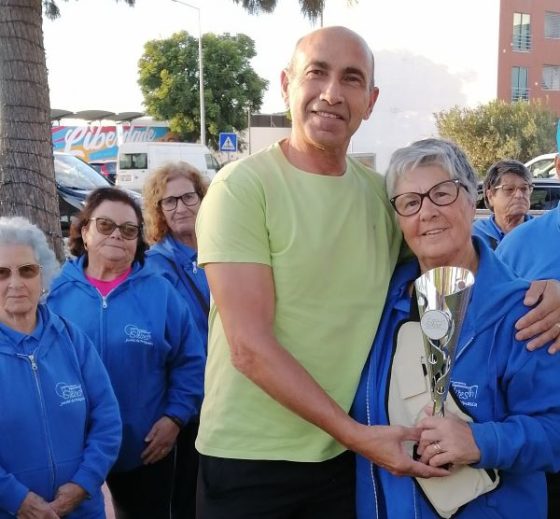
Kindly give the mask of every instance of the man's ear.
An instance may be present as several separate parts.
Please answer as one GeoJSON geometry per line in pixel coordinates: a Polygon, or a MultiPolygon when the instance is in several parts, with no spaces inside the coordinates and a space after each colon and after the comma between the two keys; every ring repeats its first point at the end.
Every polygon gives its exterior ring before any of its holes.
{"type": "Polygon", "coordinates": [[[281,73],[281,82],[282,96],[284,101],[287,108],[289,107],[289,86],[290,80],[289,73],[287,69],[283,69],[281,73]]]}
{"type": "Polygon", "coordinates": [[[366,112],[363,118],[363,120],[368,120],[373,110],[375,104],[378,98],[380,92],[378,87],[373,87],[371,90],[370,94],[368,107],[366,112]]]}

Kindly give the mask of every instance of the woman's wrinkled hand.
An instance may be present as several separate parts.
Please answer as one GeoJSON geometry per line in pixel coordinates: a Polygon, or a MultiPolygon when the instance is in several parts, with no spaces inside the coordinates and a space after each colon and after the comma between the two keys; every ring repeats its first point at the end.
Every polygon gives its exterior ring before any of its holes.
{"type": "Polygon", "coordinates": [[[165,415],[157,421],[152,427],[145,439],[145,441],[148,445],[141,455],[142,460],[144,464],[151,464],[161,460],[170,453],[174,446],[177,436],[180,431],[179,426],[165,415]]]}
{"type": "Polygon", "coordinates": [[[74,483],[70,482],[60,486],[57,491],[54,500],[49,504],[53,509],[61,518],[75,510],[88,495],[86,491],[80,486],[74,483]]]}
{"type": "Polygon", "coordinates": [[[29,491],[17,513],[17,519],[60,519],[60,517],[43,498],[33,492],[29,491]]]}
{"type": "Polygon", "coordinates": [[[420,440],[416,451],[420,457],[419,461],[435,467],[440,467],[452,465],[466,465],[477,463],[480,459],[480,451],[474,439],[470,426],[454,414],[447,411],[445,417],[439,417],[431,416],[431,408],[425,410],[429,416],[424,418],[417,424],[417,428],[421,429],[420,440]]]}

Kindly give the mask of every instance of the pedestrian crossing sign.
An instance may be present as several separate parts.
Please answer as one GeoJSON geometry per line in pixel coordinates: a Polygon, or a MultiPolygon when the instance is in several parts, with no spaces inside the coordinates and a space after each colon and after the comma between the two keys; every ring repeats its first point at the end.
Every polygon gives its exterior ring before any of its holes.
{"type": "Polygon", "coordinates": [[[219,133],[219,147],[220,151],[225,152],[237,152],[237,148],[238,142],[236,133],[219,133]]]}

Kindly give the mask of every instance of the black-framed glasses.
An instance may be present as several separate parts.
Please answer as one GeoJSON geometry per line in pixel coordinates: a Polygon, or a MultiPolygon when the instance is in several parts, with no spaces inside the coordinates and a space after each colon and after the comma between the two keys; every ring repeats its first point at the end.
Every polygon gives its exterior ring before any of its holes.
{"type": "Polygon", "coordinates": [[[437,184],[424,193],[410,192],[400,194],[390,199],[390,202],[398,214],[405,217],[414,215],[419,212],[426,197],[434,204],[441,207],[449,205],[455,202],[458,197],[460,187],[467,188],[457,179],[443,181],[437,184]]]}
{"type": "Polygon", "coordinates": [[[529,196],[532,192],[534,188],[532,184],[526,184],[516,185],[504,184],[493,187],[494,192],[501,189],[503,194],[508,198],[513,196],[518,191],[524,196],[529,196]]]}
{"type": "Polygon", "coordinates": [[[106,217],[97,217],[95,218],[90,218],[90,221],[95,221],[97,231],[102,234],[109,236],[118,228],[123,239],[132,240],[138,237],[140,230],[139,226],[128,222],[118,225],[111,219],[106,217]]]}
{"type": "Polygon", "coordinates": [[[159,204],[162,209],[166,211],[170,211],[176,209],[179,199],[180,199],[185,206],[192,206],[196,205],[199,201],[199,197],[196,191],[187,192],[179,196],[169,196],[164,198],[159,201],[159,204]]]}
{"type": "Polygon", "coordinates": [[[5,266],[0,268],[0,280],[3,281],[9,279],[13,275],[14,271],[18,272],[20,278],[25,279],[32,279],[38,276],[40,272],[42,267],[38,264],[31,263],[29,264],[25,264],[14,267],[14,268],[5,266]]]}

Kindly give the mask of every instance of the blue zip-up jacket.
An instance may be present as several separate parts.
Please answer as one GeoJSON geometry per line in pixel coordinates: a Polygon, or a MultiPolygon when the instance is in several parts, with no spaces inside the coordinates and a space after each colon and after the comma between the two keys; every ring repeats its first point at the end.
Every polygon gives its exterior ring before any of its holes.
{"type": "Polygon", "coordinates": [[[516,274],[528,280],[545,279],[555,279],[560,280],[560,205],[541,216],[511,231],[496,250],[498,257],[513,269],[516,274]]]}
{"type": "MultiPolygon", "coordinates": [[[[525,343],[515,340],[514,322],[527,311],[522,302],[529,283],[517,278],[482,241],[475,237],[474,242],[480,256],[478,271],[458,344],[451,385],[456,397],[475,421],[470,428],[482,455],[476,468],[495,468],[500,470],[501,482],[497,488],[463,506],[457,516],[463,519],[506,518],[546,518],[546,488],[544,472],[560,468],[560,356],[549,356],[544,348],[534,352],[527,351],[525,343]]],[[[363,372],[352,413],[361,424],[388,425],[386,405],[388,377],[395,334],[401,322],[409,319],[410,307],[409,284],[420,275],[418,264],[415,260],[398,268],[393,276],[384,312],[370,356],[363,372]]],[[[409,519],[431,519],[439,517],[423,496],[412,477],[396,477],[357,455],[357,500],[358,518],[409,519]]]]}
{"type": "Polygon", "coordinates": [[[168,235],[159,242],[153,245],[146,254],[145,268],[151,269],[155,272],[166,277],[179,292],[187,303],[206,347],[208,334],[208,316],[210,305],[210,293],[209,288],[204,270],[197,266],[197,251],[168,235]]]}
{"type": "MultiPolygon", "coordinates": [[[[472,230],[472,234],[482,239],[491,249],[495,250],[505,236],[505,234],[495,221],[495,214],[492,213],[488,219],[479,219],[474,221],[472,230]]],[[[523,223],[533,219],[532,215],[526,214],[523,223]]]]}
{"type": "Polygon", "coordinates": [[[49,501],[53,501],[58,487],[70,481],[81,486],[90,495],[66,518],[105,518],[101,486],[118,453],[121,437],[121,424],[117,402],[106,371],[91,341],[76,327],[55,315],[44,304],[38,307],[38,326],[31,335],[20,334],[0,323],[0,518],[14,517],[30,490],[49,501]]]}
{"type": "Polygon", "coordinates": [[[65,262],[60,275],[53,283],[47,302],[54,311],[74,322],[90,337],[97,348],[109,374],[119,404],[123,426],[123,440],[114,471],[126,471],[142,465],[140,454],[146,447],[144,439],[154,423],[164,415],[174,416],[186,423],[199,413],[203,392],[204,349],[197,329],[187,308],[176,291],[167,280],[134,262],[130,276],[104,298],[84,275],[84,257],[65,262]]]}

